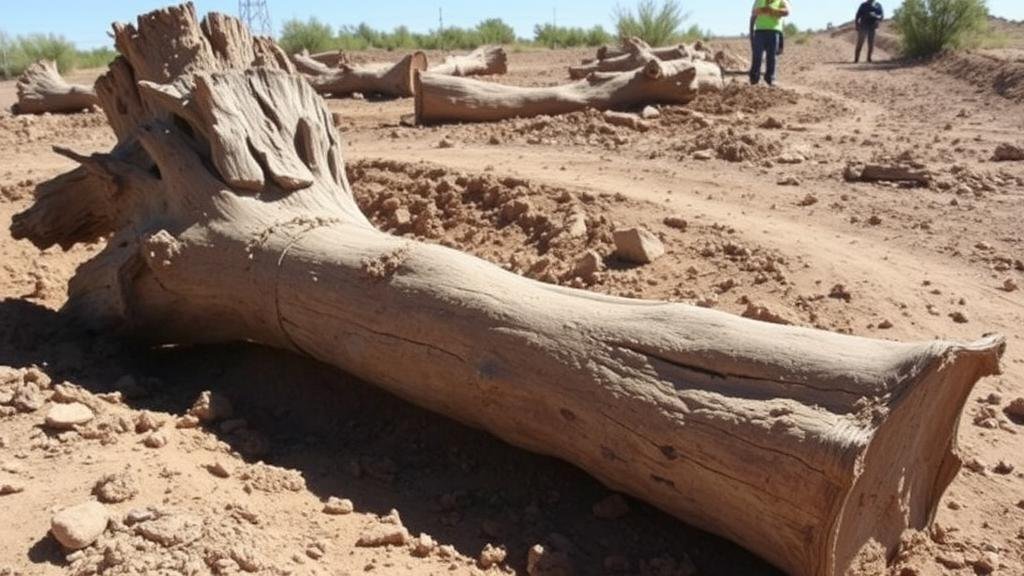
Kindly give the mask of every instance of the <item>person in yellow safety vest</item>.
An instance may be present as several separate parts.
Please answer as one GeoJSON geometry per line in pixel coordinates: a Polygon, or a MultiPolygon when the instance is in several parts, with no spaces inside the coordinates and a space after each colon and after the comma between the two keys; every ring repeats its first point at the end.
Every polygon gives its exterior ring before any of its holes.
{"type": "Polygon", "coordinates": [[[776,77],[777,58],[783,34],[783,19],[790,15],[790,7],[787,0],[755,0],[750,19],[750,31],[752,51],[752,65],[750,71],[750,81],[754,86],[760,82],[762,61],[766,59],[764,76],[766,83],[770,86],[774,85],[776,77]]]}

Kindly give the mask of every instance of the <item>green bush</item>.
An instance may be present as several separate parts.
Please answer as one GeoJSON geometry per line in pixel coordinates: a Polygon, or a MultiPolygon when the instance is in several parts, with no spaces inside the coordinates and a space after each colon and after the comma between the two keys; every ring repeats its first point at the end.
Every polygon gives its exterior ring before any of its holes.
{"type": "Polygon", "coordinates": [[[557,26],[551,24],[535,25],[534,32],[534,43],[550,48],[589,47],[596,47],[614,42],[614,37],[601,26],[595,26],[589,29],[557,26]]]}
{"type": "Polygon", "coordinates": [[[902,44],[905,55],[913,57],[929,56],[946,50],[959,48],[977,39],[987,27],[988,15],[986,0],[905,0],[903,4],[895,13],[893,19],[896,28],[902,38],[902,44]]]}
{"type": "Polygon", "coordinates": [[[0,77],[9,78],[19,76],[30,64],[42,59],[55,60],[61,73],[77,68],[91,68],[107,66],[114,56],[114,52],[109,48],[102,48],[86,51],[77,50],[73,43],[62,36],[47,34],[35,34],[13,38],[0,30],[0,77]]]}
{"type": "Polygon", "coordinates": [[[620,6],[615,11],[613,15],[616,21],[617,32],[620,38],[638,37],[652,46],[659,46],[670,43],[680,37],[680,29],[686,18],[678,1],[674,0],[663,0],[660,6],[653,0],[639,0],[634,10],[625,9],[620,6]]]}
{"type": "Polygon", "coordinates": [[[482,44],[513,44],[516,40],[515,30],[501,19],[492,18],[482,21],[476,27],[477,40],[482,44]]]}
{"type": "Polygon", "coordinates": [[[304,49],[312,53],[320,52],[337,48],[334,31],[330,25],[320,22],[317,18],[313,17],[304,22],[296,19],[286,21],[283,25],[281,34],[277,42],[287,53],[295,53],[300,52],[304,49]]]}

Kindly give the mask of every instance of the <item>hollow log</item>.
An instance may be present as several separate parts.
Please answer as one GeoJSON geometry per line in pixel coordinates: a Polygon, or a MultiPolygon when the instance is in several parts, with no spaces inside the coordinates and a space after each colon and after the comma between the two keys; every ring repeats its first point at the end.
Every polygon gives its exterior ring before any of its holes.
{"type": "Polygon", "coordinates": [[[937,341],[898,343],[769,324],[686,305],[615,298],[538,283],[448,248],[391,236],[376,230],[358,209],[345,176],[340,140],[323,101],[303,79],[280,68],[243,69],[254,39],[237,35],[226,48],[236,67],[206,58],[209,35],[189,4],[144,15],[134,40],[125,26],[114,28],[123,55],[102,80],[101,105],[123,121],[115,127],[122,139],[112,154],[70,155],[116,184],[105,193],[49,195],[13,221],[12,233],[42,246],[80,242],[102,231],[113,236],[101,253],[76,271],[64,311],[89,324],[163,345],[244,340],[287,349],[339,367],[412,402],[491,432],[513,444],[568,460],[610,485],[746,547],[794,576],[838,576],[869,541],[894,552],[905,529],[928,527],[944,489],[959,470],[956,430],[967,395],[980,377],[996,373],[1005,342],[994,335],[972,343],[937,341]],[[147,81],[156,52],[122,50],[137,41],[158,47],[176,77],[147,81]],[[102,214],[84,231],[72,219],[47,214],[54,211],[102,214]],[[121,75],[139,69],[140,83],[121,75]]]}
{"type": "Polygon", "coordinates": [[[68,113],[89,109],[98,103],[96,94],[92,87],[70,84],[59,75],[56,63],[51,60],[40,60],[30,65],[19,78],[16,87],[18,100],[12,111],[17,114],[68,113]]]}
{"type": "Polygon", "coordinates": [[[493,121],[511,118],[564,114],[588,108],[611,109],[637,108],[651,104],[687,104],[703,89],[722,87],[722,74],[716,65],[701,61],[679,60],[665,62],[652,59],[644,68],[630,72],[608,73],[593,72],[584,79],[567,85],[548,87],[518,87],[422,72],[416,76],[416,123],[423,124],[493,121]]]}
{"type": "Polygon", "coordinates": [[[297,69],[306,75],[307,79],[318,93],[339,97],[359,93],[367,95],[374,94],[392,98],[410,97],[414,95],[414,73],[428,69],[425,53],[417,51],[406,56],[395,64],[383,63],[360,64],[340,63],[337,68],[332,68],[306,54],[294,54],[292,59],[297,69]]]}
{"type": "Polygon", "coordinates": [[[470,76],[503,75],[507,73],[508,67],[508,57],[504,48],[500,46],[482,46],[465,55],[452,55],[447,57],[442,64],[429,68],[429,72],[454,76],[470,76]]]}

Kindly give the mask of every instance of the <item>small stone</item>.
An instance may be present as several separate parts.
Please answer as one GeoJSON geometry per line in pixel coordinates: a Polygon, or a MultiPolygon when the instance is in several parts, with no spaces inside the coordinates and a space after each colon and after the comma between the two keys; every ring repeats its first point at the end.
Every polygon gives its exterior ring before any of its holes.
{"type": "Polygon", "coordinates": [[[809,193],[797,203],[798,206],[805,207],[813,205],[817,203],[818,201],[817,197],[809,193]]]}
{"type": "Polygon", "coordinates": [[[663,223],[670,228],[682,231],[686,230],[688,226],[688,221],[684,218],[680,216],[668,216],[663,219],[663,223]]]}
{"type": "Polygon", "coordinates": [[[714,154],[709,150],[699,150],[694,152],[692,156],[693,159],[703,161],[708,161],[714,159],[714,154]]]}
{"type": "Polygon", "coordinates": [[[87,406],[80,403],[75,402],[68,404],[57,404],[52,406],[45,418],[45,425],[50,428],[57,430],[68,430],[80,425],[90,422],[94,417],[93,411],[87,406]]]}
{"type": "Polygon", "coordinates": [[[868,218],[867,223],[872,226],[876,226],[881,224],[882,223],[882,219],[878,216],[877,215],[873,215],[868,218]]]}
{"type": "Polygon", "coordinates": [[[984,400],[985,403],[993,406],[997,406],[1002,404],[1003,399],[1002,395],[996,392],[991,392],[984,400]]]}
{"type": "Polygon", "coordinates": [[[156,449],[162,448],[168,444],[169,440],[165,433],[161,431],[157,431],[150,434],[144,439],[143,443],[146,447],[156,449]]]}
{"type": "Polygon", "coordinates": [[[46,402],[46,396],[42,393],[37,385],[33,383],[26,383],[17,389],[11,402],[15,408],[23,412],[34,412],[42,408],[46,402]]]}
{"type": "Polygon", "coordinates": [[[132,475],[126,471],[118,474],[108,474],[97,481],[93,488],[92,493],[98,498],[100,502],[113,504],[116,503],[121,503],[131,499],[137,495],[139,490],[136,481],[132,475]]]}
{"type": "Polygon", "coordinates": [[[613,520],[621,518],[625,516],[631,511],[628,502],[620,494],[612,494],[599,502],[595,503],[592,508],[593,515],[598,519],[613,520]]]}
{"type": "Polygon", "coordinates": [[[218,394],[208,391],[203,391],[187,413],[195,417],[202,423],[207,424],[222,420],[230,419],[234,414],[233,407],[228,399],[218,394]]]}
{"type": "Polygon", "coordinates": [[[485,570],[495,566],[499,565],[505,561],[507,557],[507,550],[503,547],[496,547],[487,543],[480,553],[478,560],[478,566],[485,570]]]}
{"type": "Polygon", "coordinates": [[[1004,282],[1001,289],[1006,292],[1014,292],[1018,290],[1019,286],[1017,282],[1012,278],[1007,278],[1004,282]]]}
{"type": "Polygon", "coordinates": [[[965,467],[973,472],[984,475],[987,474],[987,467],[984,462],[979,459],[975,457],[968,460],[964,463],[965,467]]]}
{"type": "Polygon", "coordinates": [[[135,432],[140,434],[157,430],[164,424],[164,420],[150,411],[146,410],[137,415],[134,421],[135,432]]]}
{"type": "Polygon", "coordinates": [[[622,261],[640,264],[649,264],[665,254],[664,245],[658,237],[644,228],[629,228],[616,230],[612,233],[616,249],[616,256],[622,261]]]}
{"type": "Polygon", "coordinates": [[[894,324],[888,319],[885,319],[878,323],[877,328],[883,330],[887,330],[893,328],[894,324]]]}
{"type": "Polygon", "coordinates": [[[1024,161],[1024,147],[1020,147],[1005,143],[1000,143],[994,151],[992,159],[997,162],[1020,161],[1024,161]]]}
{"type": "Polygon", "coordinates": [[[354,510],[354,505],[351,500],[331,496],[328,499],[323,508],[323,512],[330,515],[344,515],[351,514],[354,510]]]}
{"type": "Polygon", "coordinates": [[[185,514],[167,514],[136,524],[134,528],[135,532],[147,540],[169,548],[195,542],[203,536],[203,522],[198,518],[185,514]]]}
{"type": "Polygon", "coordinates": [[[1004,413],[1011,418],[1024,419],[1024,397],[1018,397],[1009,403],[1004,409],[1004,413]]]}
{"type": "Polygon", "coordinates": [[[25,486],[23,483],[14,481],[0,483],[0,496],[3,496],[21,493],[25,490],[25,486]]]}
{"type": "Polygon", "coordinates": [[[205,465],[205,467],[209,473],[216,477],[224,479],[229,478],[232,474],[230,469],[221,461],[217,461],[212,464],[205,465]]]}
{"type": "Polygon", "coordinates": [[[805,157],[799,154],[793,153],[789,153],[779,156],[776,160],[781,164],[787,164],[791,165],[800,164],[806,161],[805,157]]]}
{"type": "Polygon", "coordinates": [[[564,227],[564,233],[571,238],[581,238],[586,237],[588,231],[586,215],[580,212],[572,212],[566,219],[564,227]]]}
{"type": "Polygon", "coordinates": [[[50,377],[39,369],[35,367],[30,367],[25,373],[22,380],[26,383],[32,383],[42,390],[50,389],[52,381],[50,377]]]}
{"type": "Polygon", "coordinates": [[[777,181],[777,185],[782,186],[799,186],[803,183],[799,179],[793,176],[787,176],[782,178],[777,181]]]}
{"type": "Polygon", "coordinates": [[[421,533],[413,542],[413,555],[419,557],[427,557],[437,548],[437,544],[433,538],[425,533],[421,533]]]}
{"type": "Polygon", "coordinates": [[[656,108],[652,106],[648,105],[643,108],[640,114],[642,118],[646,120],[650,120],[657,119],[661,117],[661,112],[656,108]]]}
{"type": "Polygon", "coordinates": [[[572,275],[585,280],[591,280],[595,274],[603,269],[604,263],[600,255],[595,250],[588,250],[578,259],[574,265],[572,275]]]}
{"type": "Polygon", "coordinates": [[[109,521],[109,512],[100,502],[92,501],[63,509],[51,518],[51,533],[64,548],[71,550],[77,550],[87,547],[97,540],[105,530],[109,521]]]}
{"type": "Polygon", "coordinates": [[[1001,475],[1006,475],[1010,474],[1014,471],[1015,467],[1013,464],[1000,460],[997,464],[993,469],[994,472],[1001,475]]]}
{"type": "Polygon", "coordinates": [[[186,414],[178,418],[175,425],[177,429],[190,429],[199,427],[201,423],[199,419],[195,416],[190,414],[186,414]]]}
{"type": "Polygon", "coordinates": [[[986,575],[995,572],[999,566],[1000,560],[998,555],[994,552],[986,552],[973,562],[972,564],[975,570],[979,574],[986,575]]]}
{"type": "Polygon", "coordinates": [[[961,311],[954,311],[949,314],[949,316],[955,323],[964,324],[969,322],[969,320],[965,313],[961,311]]]}
{"type": "Polygon", "coordinates": [[[849,303],[852,299],[851,293],[847,290],[843,284],[837,284],[832,287],[830,291],[829,296],[831,298],[842,300],[849,303]]]}
{"type": "Polygon", "coordinates": [[[443,137],[438,143],[437,147],[442,149],[453,148],[455,145],[455,143],[447,137],[443,137]]]}
{"type": "Polygon", "coordinates": [[[371,527],[364,531],[355,544],[361,547],[379,547],[391,545],[396,546],[401,546],[406,544],[411,539],[407,529],[403,526],[381,522],[371,527]]]}

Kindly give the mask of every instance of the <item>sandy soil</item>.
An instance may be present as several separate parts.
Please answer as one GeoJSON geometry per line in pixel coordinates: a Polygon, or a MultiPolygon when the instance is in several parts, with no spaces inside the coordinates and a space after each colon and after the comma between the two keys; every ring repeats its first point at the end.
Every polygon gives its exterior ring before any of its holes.
{"type": "MultiPolygon", "coordinates": [[[[1024,162],[992,162],[998,144],[1024,145],[1024,107],[987,85],[952,76],[941,63],[853,65],[847,39],[822,36],[786,48],[779,90],[735,86],[683,108],[667,108],[647,133],[610,126],[595,112],[467,127],[408,128],[400,124],[412,101],[333,100],[348,147],[349,172],[362,207],[382,228],[462,248],[533,278],[626,296],[684,301],[768,320],[889,339],[972,338],[998,331],[1009,338],[1003,375],[981,381],[964,413],[959,437],[967,465],[945,496],[932,534],[912,535],[890,568],[879,559],[860,568],[861,574],[1024,574],[1024,418],[1010,406],[1024,395],[1024,291],[1024,189],[1024,162]],[[621,225],[643,225],[661,236],[669,253],[649,266],[628,267],[611,259],[611,230],[621,225]],[[928,187],[845,182],[844,169],[853,162],[913,165],[931,173],[928,187]],[[599,252],[603,269],[581,278],[573,269],[587,250],[599,252]],[[588,233],[575,239],[559,234],[581,213],[588,233]]],[[[246,345],[149,350],[110,334],[83,333],[58,311],[74,268],[99,250],[97,245],[40,251],[6,233],[13,215],[29,206],[33,186],[72,166],[49,150],[56,144],[85,153],[107,150],[113,142],[101,115],[0,117],[0,364],[0,423],[0,495],[0,568],[0,574],[344,574],[527,573],[528,550],[536,545],[578,574],[775,574],[774,569],[727,542],[696,530],[630,499],[624,505],[598,483],[568,465],[507,447],[495,439],[411,407],[331,369],[279,352],[246,345]],[[97,543],[69,555],[48,534],[52,512],[94,497],[104,499],[115,520],[97,543]],[[90,406],[94,419],[69,431],[43,424],[52,406],[72,401],[90,406]],[[231,411],[191,410],[207,419],[197,428],[189,410],[206,389],[229,402],[231,411]],[[328,514],[324,504],[332,497],[350,500],[354,513],[328,514]]],[[[584,51],[512,53],[510,84],[554,84],[584,51]]],[[[0,83],[0,106],[9,106],[14,88],[0,83]]]]}

